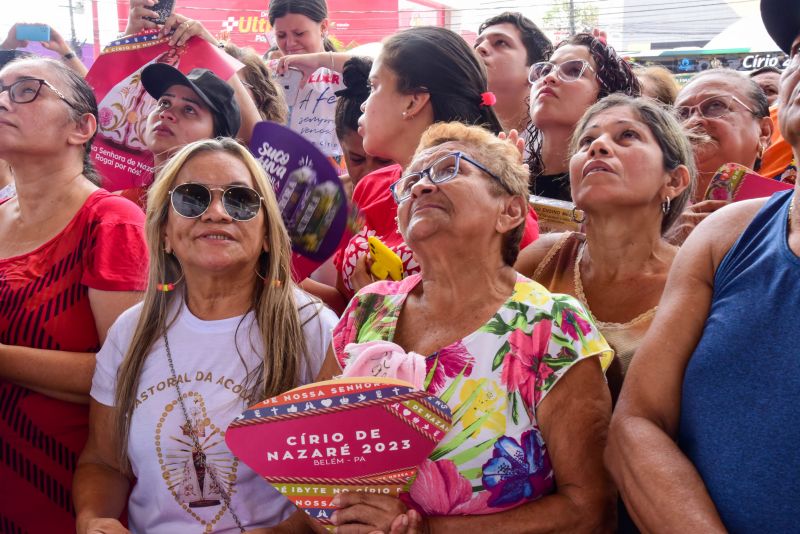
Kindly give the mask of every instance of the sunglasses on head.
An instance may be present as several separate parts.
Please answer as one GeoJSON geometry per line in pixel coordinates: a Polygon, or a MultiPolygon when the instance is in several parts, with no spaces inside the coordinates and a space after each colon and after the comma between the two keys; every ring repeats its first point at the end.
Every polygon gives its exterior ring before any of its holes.
{"type": "Polygon", "coordinates": [[[198,218],[206,212],[211,204],[214,191],[222,191],[221,198],[224,210],[231,218],[237,221],[247,221],[253,219],[259,212],[263,198],[252,188],[241,185],[233,185],[222,187],[211,187],[198,183],[185,183],[177,186],[169,192],[173,210],[179,215],[186,218],[198,218]]]}

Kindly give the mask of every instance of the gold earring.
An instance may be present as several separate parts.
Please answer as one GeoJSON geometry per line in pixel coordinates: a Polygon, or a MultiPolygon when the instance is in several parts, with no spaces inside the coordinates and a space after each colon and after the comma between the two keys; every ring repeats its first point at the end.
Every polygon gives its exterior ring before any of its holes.
{"type": "Polygon", "coordinates": [[[765,151],[765,147],[763,143],[759,143],[757,155],[753,165],[753,171],[759,171],[762,164],[763,155],[765,151]]]}

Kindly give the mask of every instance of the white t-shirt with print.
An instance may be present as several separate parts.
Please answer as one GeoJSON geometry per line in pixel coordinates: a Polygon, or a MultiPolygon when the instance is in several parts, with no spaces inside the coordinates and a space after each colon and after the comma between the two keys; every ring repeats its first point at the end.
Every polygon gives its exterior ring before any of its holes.
{"type": "MultiPolygon", "coordinates": [[[[231,496],[233,510],[246,528],[271,526],[285,519],[295,510],[288,500],[230,452],[224,440],[225,428],[249,405],[243,400],[246,371],[255,369],[263,352],[252,312],[242,317],[213,321],[203,321],[194,316],[181,301],[172,307],[179,314],[167,333],[176,375],[192,425],[196,430],[208,466],[231,496]]],[[[129,527],[132,532],[152,533],[201,532],[236,533],[238,529],[211,477],[199,467],[201,456],[193,452],[193,444],[168,363],[163,337],[155,343],[141,371],[127,454],[137,481],[128,501],[129,527]]],[[[123,313],[112,326],[98,357],[90,396],[102,404],[113,407],[117,372],[131,341],[142,307],[140,303],[123,313]]],[[[331,341],[331,331],[337,320],[334,313],[297,289],[296,297],[307,344],[308,360],[301,373],[303,383],[311,382],[318,373],[331,341]]]]}

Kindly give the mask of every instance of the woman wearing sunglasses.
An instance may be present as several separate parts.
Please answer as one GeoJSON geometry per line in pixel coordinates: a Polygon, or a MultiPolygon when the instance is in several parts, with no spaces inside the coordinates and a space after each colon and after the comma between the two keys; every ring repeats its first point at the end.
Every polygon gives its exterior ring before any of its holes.
{"type": "Polygon", "coordinates": [[[675,102],[675,110],[685,127],[698,133],[694,145],[695,160],[698,170],[698,182],[691,205],[684,213],[669,237],[671,242],[680,245],[699,222],[728,202],[720,200],[704,200],[704,195],[713,176],[725,163],[737,163],[758,172],[763,154],[770,142],[773,127],[766,97],[761,88],[751,79],[729,69],[713,69],[694,76],[680,91],[675,102]]]}
{"type": "MultiPolygon", "coordinates": [[[[116,520],[126,505],[131,532],[231,532],[275,525],[297,510],[280,494],[235,458],[225,445],[224,429],[246,406],[309,381],[317,374],[329,344],[334,315],[295,286],[290,273],[290,244],[269,180],[248,150],[231,139],[198,141],[185,147],[170,160],[150,190],[146,226],[150,260],[150,275],[143,304],[130,309],[114,324],[100,353],[92,386],[90,437],[76,471],[75,492],[78,532],[117,532],[122,528],[116,520]]],[[[294,529],[305,516],[301,512],[289,520],[294,529]]]]}
{"type": "Polygon", "coordinates": [[[569,143],[578,120],[591,105],[609,94],[620,92],[637,97],[640,92],[640,85],[630,66],[602,41],[589,34],[578,34],[559,44],[548,61],[533,64],[528,72],[531,85],[530,105],[531,121],[528,149],[530,156],[527,162],[531,173],[531,194],[564,200],[571,200],[569,168],[569,143]]]}
{"type": "Polygon", "coordinates": [[[70,495],[75,461],[85,443],[88,430],[87,402],[96,355],[108,329],[119,314],[138,301],[145,286],[147,259],[141,210],[132,203],[97,187],[99,181],[88,160],[97,122],[97,106],[93,91],[82,78],[57,61],[38,59],[13,60],[0,71],[0,161],[8,162],[13,171],[17,194],[0,202],[0,406],[0,427],[4,461],[0,463],[0,530],[35,532],[67,532],[75,529],[70,495]]]}
{"type": "Polygon", "coordinates": [[[399,282],[387,281],[370,285],[356,294],[334,332],[333,353],[329,355],[321,376],[340,374],[355,362],[345,350],[349,343],[379,340],[395,343],[398,349],[425,355],[426,377],[423,388],[446,399],[455,418],[454,426],[421,467],[406,499],[362,494],[340,494],[334,520],[338,532],[451,532],[607,531],[613,521],[614,490],[610,488],[601,460],[611,405],[602,370],[611,362],[612,353],[580,304],[570,296],[555,295],[513,270],[526,222],[528,175],[515,148],[484,129],[459,123],[440,123],[427,130],[404,175],[390,189],[398,204],[399,229],[423,269],[399,282]]]}

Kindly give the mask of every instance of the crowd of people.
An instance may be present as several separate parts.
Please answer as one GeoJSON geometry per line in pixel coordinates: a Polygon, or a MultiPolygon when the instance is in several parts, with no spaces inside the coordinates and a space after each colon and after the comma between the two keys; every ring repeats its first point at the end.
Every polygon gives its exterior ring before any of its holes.
{"type": "Polygon", "coordinates": [[[178,8],[161,26],[153,21],[155,0],[131,0],[126,33],[155,32],[174,47],[201,38],[242,66],[227,80],[203,66],[186,71],[155,61],[137,74],[142,90],[156,102],[143,124],[142,147],[153,156],[155,179],[132,189],[108,192],[92,164],[92,145],[100,122],[97,99],[82,65],[55,29],[45,47],[61,56],[60,61],[28,54],[12,29],[0,48],[11,51],[0,71],[0,532],[139,532],[325,532],[323,528],[231,453],[224,439],[227,426],[248,406],[302,385],[365,371],[356,358],[360,344],[383,342],[401,358],[424,358],[422,389],[443,399],[457,417],[438,450],[422,463],[400,498],[367,493],[340,494],[331,520],[337,532],[407,534],[492,530],[503,532],[791,532],[800,522],[798,508],[800,364],[793,347],[792,301],[800,296],[800,215],[795,208],[796,154],[800,154],[800,1],[760,0],[764,26],[787,57],[784,66],[745,73],[720,67],[697,74],[681,87],[664,67],[635,65],[617,54],[600,31],[577,34],[556,45],[528,18],[509,11],[481,23],[474,47],[448,28],[416,27],[388,36],[375,58],[353,56],[330,40],[326,0],[271,0],[268,14],[277,45],[264,56],[220,40],[178,8]],[[329,135],[311,140],[338,170],[355,217],[335,253],[308,278],[296,275],[292,247],[269,176],[246,146],[258,121],[273,121],[299,131],[298,111],[277,80],[288,71],[301,71],[304,91],[315,98],[329,95],[318,119],[335,125],[329,135]],[[790,187],[769,197],[735,201],[706,197],[709,186],[731,163],[790,187]],[[575,231],[541,233],[531,194],[568,203],[575,231]],[[400,259],[397,279],[377,279],[369,246],[376,237],[400,259]]]}

